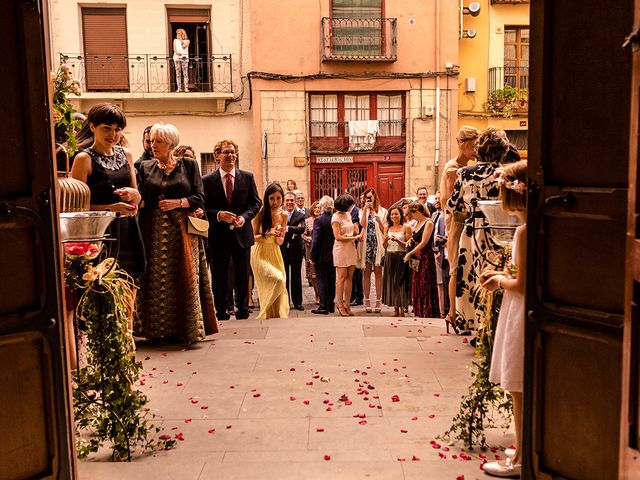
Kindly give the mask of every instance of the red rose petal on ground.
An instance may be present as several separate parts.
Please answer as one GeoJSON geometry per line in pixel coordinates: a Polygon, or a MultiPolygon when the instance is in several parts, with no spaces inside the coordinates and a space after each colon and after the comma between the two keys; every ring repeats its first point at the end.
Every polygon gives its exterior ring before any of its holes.
{"type": "Polygon", "coordinates": [[[328,455],[324,455],[324,457],[323,457],[325,461],[328,461],[332,458],[328,455]]]}
{"type": "Polygon", "coordinates": [[[325,430],[325,429],[321,427],[317,427],[316,430],[316,432],[324,432],[325,430]]]}
{"type": "Polygon", "coordinates": [[[449,448],[445,446],[445,447],[442,448],[443,451],[447,451],[447,453],[450,449],[449,448]]]}
{"type": "Polygon", "coordinates": [[[194,404],[196,404],[200,401],[197,399],[191,399],[191,403],[194,404]]]}
{"type": "Polygon", "coordinates": [[[296,370],[296,369],[292,367],[288,370],[292,372],[296,370]]]}
{"type": "Polygon", "coordinates": [[[172,373],[175,371],[173,369],[169,369],[169,372],[172,373]]]}
{"type": "Polygon", "coordinates": [[[418,420],[418,417],[415,417],[415,416],[410,419],[413,421],[414,421],[418,420]]]}
{"type": "Polygon", "coordinates": [[[260,393],[256,393],[252,395],[254,396],[252,397],[256,398],[261,397],[261,394],[260,393]]]}
{"type": "Polygon", "coordinates": [[[296,399],[296,397],[295,396],[291,396],[289,397],[290,401],[295,401],[296,399]]]}
{"type": "Polygon", "coordinates": [[[484,459],[486,459],[487,458],[485,454],[481,453],[479,453],[479,458],[484,459]]]}
{"type": "Polygon", "coordinates": [[[399,402],[400,400],[398,395],[393,395],[391,398],[392,402],[399,402]]]}
{"type": "Polygon", "coordinates": [[[162,384],[167,384],[168,382],[168,380],[166,380],[162,382],[164,383],[162,384]]]}
{"type": "Polygon", "coordinates": [[[311,386],[309,385],[313,385],[313,381],[308,381],[310,382],[306,382],[306,385],[311,386]]]}
{"type": "Polygon", "coordinates": [[[457,459],[458,458],[457,455],[453,454],[455,455],[452,455],[452,459],[457,459]]]}
{"type": "Polygon", "coordinates": [[[159,438],[162,440],[168,440],[172,438],[171,436],[167,434],[164,434],[159,436],[159,438]]]}
{"type": "Polygon", "coordinates": [[[499,455],[495,455],[495,459],[498,461],[502,460],[502,457],[499,455]]]}
{"type": "Polygon", "coordinates": [[[346,401],[343,403],[347,406],[353,405],[352,404],[352,402],[350,401],[346,401]]]}
{"type": "Polygon", "coordinates": [[[434,393],[434,397],[440,397],[440,393],[434,393]]]}
{"type": "Polygon", "coordinates": [[[404,429],[399,430],[402,432],[400,433],[408,433],[408,430],[404,429]]]}
{"type": "Polygon", "coordinates": [[[149,356],[147,356],[143,359],[145,360],[149,360],[152,358],[149,356]]]}
{"type": "Polygon", "coordinates": [[[231,429],[232,427],[232,425],[226,425],[225,429],[226,428],[227,429],[231,429]]]}
{"type": "Polygon", "coordinates": [[[167,357],[169,355],[165,352],[164,352],[161,354],[163,357],[167,357]]]}
{"type": "Polygon", "coordinates": [[[456,477],[456,480],[465,480],[465,476],[464,475],[460,475],[456,477]]]}
{"type": "Polygon", "coordinates": [[[187,361],[186,363],[187,365],[191,365],[193,363],[191,361],[187,361]]]}
{"type": "Polygon", "coordinates": [[[175,438],[177,438],[179,440],[184,441],[184,437],[182,432],[180,432],[175,434],[175,438]]]}
{"type": "Polygon", "coordinates": [[[326,409],[326,411],[332,411],[332,407],[330,406],[329,405],[326,409]]]}
{"type": "Polygon", "coordinates": [[[428,414],[428,418],[432,419],[436,417],[435,416],[434,414],[430,414],[429,416],[428,414]]]}
{"type": "Polygon", "coordinates": [[[331,401],[328,399],[327,399],[323,400],[324,405],[325,404],[327,404],[331,401]]]}
{"type": "Polygon", "coordinates": [[[234,385],[230,385],[229,387],[230,389],[234,389],[236,387],[234,385]]]}
{"type": "Polygon", "coordinates": [[[420,461],[421,459],[420,457],[413,455],[412,457],[412,461],[420,461]]]}
{"type": "Polygon", "coordinates": [[[183,386],[183,383],[177,383],[177,385],[175,386],[179,387],[183,386]]]}
{"type": "Polygon", "coordinates": [[[444,454],[445,453],[440,452],[438,453],[440,458],[445,459],[448,457],[444,454]]]}
{"type": "Polygon", "coordinates": [[[203,405],[200,407],[203,411],[204,410],[208,409],[208,406],[207,405],[203,405]]]}
{"type": "Polygon", "coordinates": [[[209,432],[210,434],[215,432],[217,430],[214,428],[212,428],[208,430],[208,434],[209,432]]]}
{"type": "Polygon", "coordinates": [[[407,460],[403,457],[397,457],[397,461],[403,462],[407,460]]]}
{"type": "Polygon", "coordinates": [[[463,339],[462,343],[464,344],[468,344],[468,339],[466,338],[464,339],[463,339]]]}
{"type": "Polygon", "coordinates": [[[309,405],[310,403],[310,401],[309,400],[305,400],[302,402],[306,405],[309,405]]]}
{"type": "Polygon", "coordinates": [[[191,423],[192,421],[192,419],[191,418],[187,418],[183,421],[186,423],[191,423]]]}
{"type": "Polygon", "coordinates": [[[365,420],[362,420],[358,422],[360,425],[366,425],[368,422],[365,420]]]}

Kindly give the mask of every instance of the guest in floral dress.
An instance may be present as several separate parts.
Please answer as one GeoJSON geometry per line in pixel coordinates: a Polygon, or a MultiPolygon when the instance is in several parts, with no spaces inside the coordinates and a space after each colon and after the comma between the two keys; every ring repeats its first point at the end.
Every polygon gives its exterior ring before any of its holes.
{"type": "Polygon", "coordinates": [[[302,235],[305,247],[305,270],[306,278],[313,287],[316,298],[316,305],[319,305],[320,301],[317,282],[316,279],[316,273],[312,263],[310,260],[310,254],[314,223],[317,217],[322,213],[318,201],[314,201],[311,206],[311,216],[305,220],[305,229],[302,235]]]}
{"type": "Polygon", "coordinates": [[[477,148],[478,160],[476,164],[459,169],[453,192],[447,203],[447,214],[452,215],[464,214],[466,219],[459,243],[456,277],[456,316],[454,330],[460,334],[469,334],[471,330],[476,328],[483,316],[483,311],[479,296],[480,290],[479,274],[489,267],[484,255],[496,248],[489,229],[481,230],[483,216],[478,208],[473,218],[472,200],[498,200],[500,191],[495,172],[509,150],[509,142],[505,131],[490,126],[479,135],[477,148]]]}
{"type": "Polygon", "coordinates": [[[364,191],[365,202],[363,207],[360,211],[360,223],[364,236],[360,252],[364,255],[364,262],[360,258],[360,264],[364,263],[364,294],[366,311],[371,313],[372,309],[370,300],[371,280],[371,274],[374,273],[376,295],[375,312],[381,312],[382,288],[382,259],[384,255],[384,248],[383,244],[384,236],[383,232],[387,219],[387,210],[380,205],[379,197],[374,189],[370,188],[364,191]]]}

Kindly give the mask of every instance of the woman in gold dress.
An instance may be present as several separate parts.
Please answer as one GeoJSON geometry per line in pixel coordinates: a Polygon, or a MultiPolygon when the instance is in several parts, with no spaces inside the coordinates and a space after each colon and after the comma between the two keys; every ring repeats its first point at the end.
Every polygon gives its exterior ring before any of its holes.
{"type": "Polygon", "coordinates": [[[289,302],[286,287],[286,274],[280,246],[283,242],[288,217],[282,208],[284,192],[281,186],[275,182],[266,187],[262,207],[252,222],[253,229],[255,233],[255,243],[251,250],[250,260],[255,284],[257,288],[260,306],[260,311],[257,317],[259,320],[271,318],[287,318],[289,311],[289,302]]]}

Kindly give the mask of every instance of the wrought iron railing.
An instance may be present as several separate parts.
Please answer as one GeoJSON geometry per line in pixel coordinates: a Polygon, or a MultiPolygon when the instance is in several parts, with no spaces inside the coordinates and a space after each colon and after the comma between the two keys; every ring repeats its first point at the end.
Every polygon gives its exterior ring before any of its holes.
{"type": "MultiPolygon", "coordinates": [[[[60,62],[70,67],[75,77],[80,80],[83,91],[94,92],[106,91],[138,93],[163,93],[176,91],[176,74],[173,56],[151,54],[129,55],[88,55],[59,53],[60,62]]],[[[232,78],[232,63],[230,54],[189,56],[187,65],[188,77],[187,87],[190,92],[209,92],[232,93],[233,89],[232,78]]]]}
{"type": "Polygon", "coordinates": [[[332,122],[310,121],[310,147],[312,153],[327,153],[331,152],[338,153],[363,151],[384,152],[406,152],[406,119],[398,120],[378,121],[378,133],[370,136],[350,136],[349,127],[349,122],[332,122]]]}
{"type": "Polygon", "coordinates": [[[322,22],[322,61],[397,61],[397,19],[393,18],[333,18],[323,17],[322,22]]]}
{"type": "Polygon", "coordinates": [[[520,91],[528,91],[529,79],[529,67],[493,67],[489,69],[488,88],[489,95],[498,90],[504,89],[506,86],[512,87],[520,91]]]}

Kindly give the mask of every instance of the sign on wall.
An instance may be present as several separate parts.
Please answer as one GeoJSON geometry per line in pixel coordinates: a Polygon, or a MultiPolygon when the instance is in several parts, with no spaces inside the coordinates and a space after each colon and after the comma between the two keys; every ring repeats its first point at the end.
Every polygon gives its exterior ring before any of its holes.
{"type": "Polygon", "coordinates": [[[322,157],[318,156],[317,158],[316,156],[316,162],[319,163],[353,163],[353,158],[352,156],[330,157],[322,157]]]}

